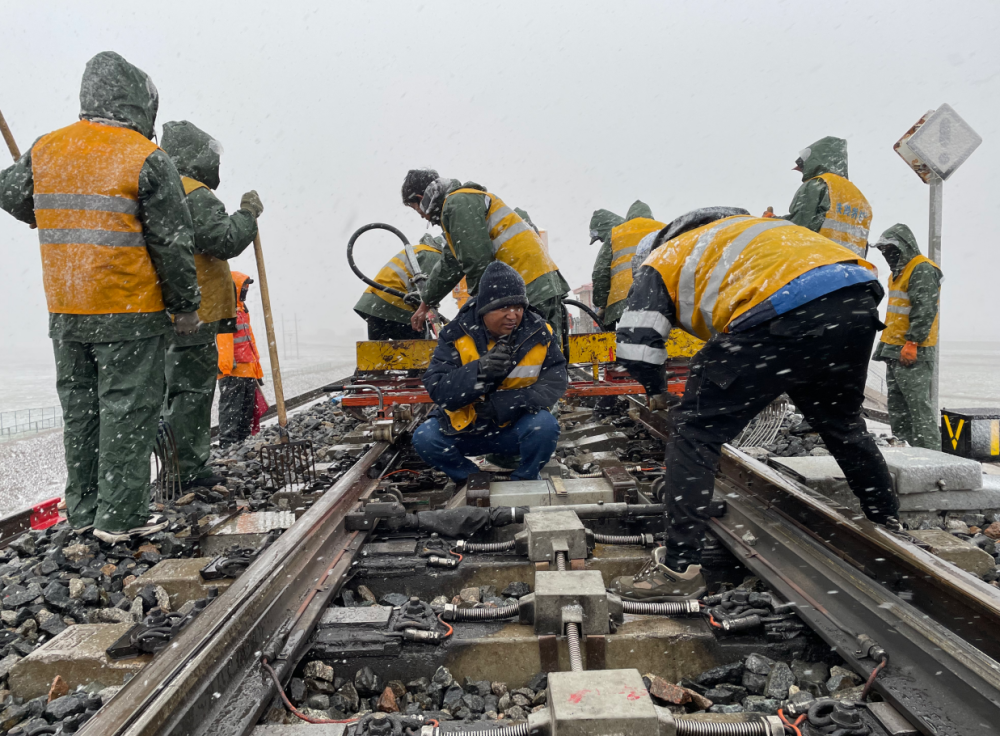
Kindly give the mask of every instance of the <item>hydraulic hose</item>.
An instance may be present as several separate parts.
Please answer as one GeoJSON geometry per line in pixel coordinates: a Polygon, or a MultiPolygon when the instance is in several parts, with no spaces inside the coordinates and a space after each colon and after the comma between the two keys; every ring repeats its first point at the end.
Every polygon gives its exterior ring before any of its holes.
{"type": "Polygon", "coordinates": [[[580,301],[564,298],[562,303],[565,305],[574,306],[579,308],[588,314],[596,323],[600,331],[604,333],[605,329],[602,321],[592,309],[580,301]]]}
{"type": "Polygon", "coordinates": [[[736,722],[718,722],[691,720],[676,718],[675,723],[677,736],[768,736],[771,732],[769,725],[762,721],[736,722]]]}
{"type": "Polygon", "coordinates": [[[663,602],[659,603],[635,601],[622,599],[623,613],[635,614],[674,616],[686,614],[699,613],[701,607],[699,601],[695,600],[676,602],[663,602]]]}
{"type": "Polygon", "coordinates": [[[519,616],[519,607],[518,602],[493,608],[459,608],[451,604],[446,605],[443,615],[449,620],[463,622],[499,620],[519,616]]]}
{"type": "Polygon", "coordinates": [[[396,289],[382,285],[367,277],[357,266],[353,257],[353,251],[356,240],[363,234],[371,230],[378,229],[386,230],[396,235],[403,243],[405,247],[409,242],[403,233],[393,226],[382,223],[372,223],[359,228],[351,237],[347,246],[347,257],[350,268],[363,282],[374,288],[400,298],[405,298],[406,294],[396,289]]]}
{"type": "Polygon", "coordinates": [[[597,543],[611,545],[643,545],[647,542],[643,534],[629,535],[612,535],[595,533],[594,538],[597,543]]]}
{"type": "Polygon", "coordinates": [[[497,552],[513,550],[515,546],[515,540],[510,540],[505,542],[485,543],[474,543],[460,540],[456,547],[459,552],[482,553],[497,552]]]}
{"type": "Polygon", "coordinates": [[[566,632],[570,663],[572,672],[584,671],[581,651],[580,636],[580,625],[575,622],[566,623],[566,632]]]}

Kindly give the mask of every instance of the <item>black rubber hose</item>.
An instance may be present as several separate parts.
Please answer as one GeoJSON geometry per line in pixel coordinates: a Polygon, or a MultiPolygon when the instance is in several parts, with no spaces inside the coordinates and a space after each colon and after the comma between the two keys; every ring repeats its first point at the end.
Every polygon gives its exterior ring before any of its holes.
{"type": "Polygon", "coordinates": [[[602,321],[598,316],[595,311],[580,301],[564,298],[562,304],[578,307],[592,317],[598,326],[599,330],[602,332],[606,331],[602,321]]]}
{"type": "Polygon", "coordinates": [[[407,295],[393,288],[380,284],[364,275],[355,263],[353,256],[353,251],[356,240],[363,234],[371,230],[380,229],[388,231],[396,235],[403,243],[405,247],[409,242],[405,235],[396,228],[390,225],[382,223],[372,223],[359,228],[351,237],[347,246],[347,258],[351,269],[362,281],[372,287],[400,298],[405,298],[407,295]]]}

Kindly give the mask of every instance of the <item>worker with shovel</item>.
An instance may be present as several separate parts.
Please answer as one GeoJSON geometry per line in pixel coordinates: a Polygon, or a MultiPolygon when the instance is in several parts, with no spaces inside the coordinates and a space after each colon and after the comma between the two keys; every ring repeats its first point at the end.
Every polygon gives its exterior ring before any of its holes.
{"type": "Polygon", "coordinates": [[[218,357],[215,336],[237,331],[237,296],[227,260],[238,256],[252,243],[257,233],[257,219],[264,209],[255,190],[244,193],[239,209],[231,215],[227,214],[225,206],[214,193],[220,183],[219,167],[222,147],[215,139],[188,121],[172,121],[164,124],[161,144],[180,174],[194,228],[195,250],[194,258],[202,299],[198,315],[202,326],[192,335],[168,335],[166,359],[166,394],[163,416],[174,431],[181,487],[186,491],[193,487],[210,487],[225,481],[209,469],[211,410],[215,391],[218,357]]]}
{"type": "Polygon", "coordinates": [[[422,169],[408,171],[402,187],[402,202],[429,222],[442,228],[448,246],[440,262],[431,273],[422,291],[423,300],[410,321],[414,330],[422,329],[428,314],[465,276],[471,296],[477,295],[480,280],[488,266],[495,261],[506,263],[518,273],[526,284],[527,301],[554,327],[558,346],[565,331],[563,298],[569,293],[569,286],[550,257],[537,231],[523,216],[477,184],[439,177],[435,170],[422,169]]]}
{"type": "Polygon", "coordinates": [[[663,601],[697,597],[706,589],[701,569],[702,534],[706,526],[722,445],[732,440],[765,407],[784,392],[821,435],[869,519],[898,531],[898,501],[884,460],[861,415],[869,359],[876,332],[882,327],[876,306],[884,294],[872,265],[847,248],[783,219],[756,218],[739,208],[714,207],[693,211],[670,223],[663,234],[664,244],[654,251],[639,269],[617,332],[617,358],[646,389],[652,407],[663,403],[666,338],[673,325],[707,341],[692,361],[683,399],[671,412],[672,436],[667,444],[664,481],[658,496],[669,509],[665,519],[667,539],[640,574],[616,580],[613,587],[622,595],[636,600],[663,601]]]}
{"type": "Polygon", "coordinates": [[[69,522],[79,533],[94,526],[93,535],[111,544],[164,529],[166,521],[149,515],[150,465],[164,393],[165,336],[172,331],[185,336],[197,331],[200,297],[193,254],[195,237],[179,174],[167,155],[152,142],[159,94],[148,75],[113,52],[101,52],[87,63],[80,90],[81,120],[40,138],[13,166],[0,173],[0,207],[22,221],[37,226],[59,394],[63,411],[65,455],[68,477],[65,493],[69,522]]]}

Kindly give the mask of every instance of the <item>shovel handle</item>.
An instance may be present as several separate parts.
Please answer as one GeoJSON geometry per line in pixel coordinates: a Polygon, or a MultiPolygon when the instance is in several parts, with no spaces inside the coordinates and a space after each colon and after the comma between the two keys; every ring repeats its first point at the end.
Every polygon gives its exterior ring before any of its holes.
{"type": "MultiPolygon", "coordinates": [[[[259,233],[254,237],[254,249],[260,285],[261,299],[264,316],[273,383],[276,401],[279,427],[283,429],[287,427],[287,416],[282,384],[277,346],[276,342],[265,266],[259,233]]],[[[282,441],[288,442],[287,432],[281,432],[282,441]]]]}
{"type": "Polygon", "coordinates": [[[0,112],[0,131],[13,158],[15,162],[19,160],[21,156],[21,154],[12,134],[3,116],[2,112],[0,112]]]}

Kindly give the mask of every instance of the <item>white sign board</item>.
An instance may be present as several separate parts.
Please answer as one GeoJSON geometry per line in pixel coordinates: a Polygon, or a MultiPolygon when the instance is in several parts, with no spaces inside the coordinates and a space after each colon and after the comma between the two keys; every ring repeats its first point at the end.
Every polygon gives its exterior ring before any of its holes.
{"type": "Polygon", "coordinates": [[[983,140],[948,104],[943,104],[929,116],[906,141],[906,145],[915,156],[933,172],[943,180],[947,180],[976,149],[983,140]]]}

